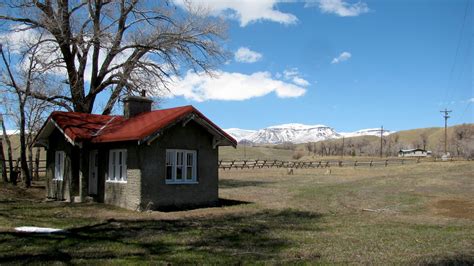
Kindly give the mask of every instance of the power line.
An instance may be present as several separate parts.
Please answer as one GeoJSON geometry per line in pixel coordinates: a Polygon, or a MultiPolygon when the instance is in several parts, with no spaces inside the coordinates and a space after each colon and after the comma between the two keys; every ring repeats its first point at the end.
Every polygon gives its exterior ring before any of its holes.
{"type": "MultiPolygon", "coordinates": [[[[471,43],[471,39],[470,37],[467,43],[468,49],[467,47],[466,53],[464,57],[464,62],[459,65],[460,68],[457,77],[453,77],[451,81],[452,89],[449,94],[447,99],[447,103],[453,102],[452,101],[455,95],[456,89],[460,86],[462,86],[462,83],[460,84],[462,78],[468,69],[472,69],[469,67],[472,66],[471,57],[471,47],[472,49],[471,43]]],[[[466,74],[469,75],[469,73],[466,74]]]]}
{"type": "Polygon", "coordinates": [[[472,99],[467,100],[469,101],[464,110],[461,114],[461,116],[456,120],[456,124],[462,121],[462,120],[466,114],[469,108],[473,102],[472,99]]]}
{"type": "Polygon", "coordinates": [[[451,67],[451,68],[448,81],[448,85],[446,89],[445,97],[445,101],[447,101],[448,95],[448,91],[450,90],[452,77],[456,64],[462,39],[465,26],[466,22],[466,20],[469,8],[470,0],[466,0],[465,10],[460,31],[459,39],[458,40],[456,50],[454,59],[453,64],[451,67]]]}

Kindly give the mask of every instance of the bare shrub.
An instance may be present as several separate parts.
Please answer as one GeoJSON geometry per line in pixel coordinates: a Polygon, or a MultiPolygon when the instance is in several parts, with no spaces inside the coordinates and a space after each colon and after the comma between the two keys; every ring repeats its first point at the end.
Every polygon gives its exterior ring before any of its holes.
{"type": "Polygon", "coordinates": [[[295,150],[292,156],[293,159],[298,160],[304,156],[305,155],[304,151],[301,150],[297,150],[296,152],[295,150]]]}

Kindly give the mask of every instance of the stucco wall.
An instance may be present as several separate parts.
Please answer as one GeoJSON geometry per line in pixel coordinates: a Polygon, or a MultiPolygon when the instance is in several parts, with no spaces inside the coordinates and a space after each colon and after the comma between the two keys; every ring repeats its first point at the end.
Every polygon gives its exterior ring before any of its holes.
{"type": "Polygon", "coordinates": [[[212,149],[212,135],[195,122],[191,121],[184,127],[180,123],[166,131],[164,135],[155,140],[150,146],[144,145],[140,146],[136,159],[142,170],[142,207],[151,206],[157,208],[175,206],[201,205],[212,204],[218,202],[218,149],[212,149]],[[165,169],[166,149],[176,149],[197,150],[197,178],[198,184],[165,184],[165,169]]]}
{"type": "MultiPolygon", "coordinates": [[[[99,153],[98,182],[97,201],[133,210],[177,206],[202,205],[212,204],[218,202],[218,149],[212,149],[212,135],[199,125],[192,121],[184,126],[180,123],[166,131],[164,135],[158,138],[149,145],[143,144],[138,146],[136,141],[96,145],[91,144],[84,147],[82,157],[84,171],[83,176],[88,179],[88,169],[89,150],[97,149],[99,153]],[[184,149],[197,151],[197,184],[165,184],[165,167],[166,149],[184,149]],[[115,182],[107,181],[108,171],[109,153],[110,149],[127,149],[127,182],[115,182]]],[[[47,152],[47,196],[60,200],[71,200],[75,196],[79,196],[79,166],[80,160],[79,148],[75,147],[68,143],[62,134],[56,130],[50,137],[50,146],[47,152]],[[65,150],[65,172],[63,181],[53,180],[54,176],[55,150],[65,150]]],[[[87,190],[87,181],[83,183],[87,190]]]]}
{"type": "Polygon", "coordinates": [[[104,191],[103,200],[105,203],[129,209],[135,210],[139,209],[141,202],[141,187],[142,183],[141,176],[141,171],[136,159],[137,149],[136,142],[131,143],[121,143],[104,146],[101,153],[102,159],[100,164],[104,171],[103,187],[104,191]],[[127,149],[127,182],[122,183],[122,182],[107,181],[108,171],[108,158],[110,149],[127,149]]]}
{"type": "Polygon", "coordinates": [[[77,149],[70,144],[58,130],[54,130],[49,139],[49,146],[47,150],[46,180],[46,189],[47,197],[51,199],[72,201],[74,196],[77,196],[79,192],[78,187],[78,178],[73,178],[73,173],[77,172],[78,166],[77,149]],[[62,181],[54,180],[55,160],[55,151],[65,151],[64,168],[64,177],[62,181]]]}
{"type": "Polygon", "coordinates": [[[99,170],[99,177],[104,176],[103,180],[99,179],[99,191],[101,191],[101,181],[104,189],[103,202],[133,210],[150,208],[154,209],[164,207],[215,204],[218,200],[218,149],[212,149],[212,135],[192,120],[184,128],[180,123],[164,132],[164,134],[149,145],[143,144],[138,147],[137,142],[114,143],[101,146],[99,152],[100,163],[99,170]],[[165,167],[166,149],[184,149],[197,151],[197,184],[165,184],[165,167]],[[107,181],[108,169],[108,158],[110,149],[127,149],[127,182],[125,183],[107,181]]]}

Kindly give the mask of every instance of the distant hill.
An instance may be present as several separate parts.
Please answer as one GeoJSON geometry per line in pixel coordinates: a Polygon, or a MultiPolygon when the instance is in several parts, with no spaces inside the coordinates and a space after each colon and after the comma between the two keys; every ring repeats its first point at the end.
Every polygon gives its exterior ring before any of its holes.
{"type": "MultiPolygon", "coordinates": [[[[432,128],[424,128],[399,131],[383,137],[383,154],[386,156],[397,156],[399,149],[422,148],[432,151],[436,155],[441,155],[444,151],[444,127],[436,127],[432,128]]],[[[462,154],[474,152],[474,124],[465,124],[448,127],[448,152],[456,156],[465,156],[462,154]],[[464,135],[461,141],[457,135],[463,133],[464,135]]],[[[380,137],[374,136],[357,136],[355,137],[346,137],[344,140],[344,153],[349,156],[352,152],[358,155],[377,156],[380,152],[380,137]]],[[[342,139],[336,139],[323,141],[316,143],[314,149],[316,154],[321,151],[321,147],[331,147],[331,155],[341,154],[342,150],[342,139]]],[[[305,145],[299,145],[298,149],[308,149],[307,144],[305,145]]]]}
{"type": "MultiPolygon", "coordinates": [[[[331,156],[341,155],[342,140],[342,136],[337,138],[318,141],[310,141],[312,151],[308,153],[308,143],[300,143],[295,145],[289,144],[239,144],[237,149],[230,147],[222,147],[218,150],[220,159],[241,159],[245,158],[256,159],[267,159],[292,160],[295,150],[304,151],[305,156],[315,157],[321,155],[322,145],[331,156]]],[[[426,149],[433,151],[436,154],[442,152],[444,147],[444,128],[440,127],[435,127],[431,128],[423,128],[396,132],[384,135],[384,154],[390,156],[396,156],[399,149],[406,149],[410,148],[423,147],[422,136],[426,137],[426,149]]],[[[371,135],[356,136],[352,137],[345,135],[344,142],[344,152],[346,156],[350,156],[354,150],[355,155],[372,156],[379,154],[380,141],[379,137],[371,135]]],[[[452,154],[456,153],[457,148],[471,149],[474,144],[474,124],[467,124],[453,126],[448,128],[448,138],[449,148],[452,154]],[[465,137],[467,141],[461,142],[453,143],[453,137],[456,130],[461,127],[466,127],[470,133],[465,137]]],[[[19,135],[10,135],[13,148],[14,158],[19,158],[19,135]]],[[[41,159],[45,159],[45,153],[42,148],[41,159]]],[[[319,129],[309,129],[319,133],[319,129]]],[[[4,143],[4,149],[6,149],[5,142],[4,143]]]]}
{"type": "MultiPolygon", "coordinates": [[[[317,156],[341,156],[342,152],[342,144],[343,140],[341,135],[341,137],[317,141],[312,141],[295,145],[289,144],[249,144],[245,145],[246,151],[246,158],[257,159],[277,159],[292,160],[297,151],[303,154],[302,159],[313,159],[317,156]]],[[[419,148],[423,148],[433,151],[434,155],[438,156],[444,152],[444,127],[434,127],[432,128],[424,128],[394,132],[390,134],[384,134],[383,143],[383,152],[384,156],[397,156],[399,149],[419,148]]],[[[365,132],[372,133],[367,135],[354,133],[348,134],[344,134],[344,156],[379,156],[380,150],[380,129],[377,133],[373,135],[374,131],[368,130],[365,132]]],[[[465,124],[453,126],[448,128],[448,149],[452,155],[464,156],[464,154],[474,153],[474,124],[465,124]],[[462,127],[466,133],[463,141],[456,141],[455,132],[460,130],[462,127]]],[[[239,145],[237,149],[229,147],[220,147],[220,158],[225,159],[244,159],[244,145],[239,145]]]]}

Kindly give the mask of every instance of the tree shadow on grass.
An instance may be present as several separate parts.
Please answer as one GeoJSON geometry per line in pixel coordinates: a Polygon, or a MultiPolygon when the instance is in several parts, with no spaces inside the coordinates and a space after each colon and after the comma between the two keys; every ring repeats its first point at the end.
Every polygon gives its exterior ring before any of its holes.
{"type": "Polygon", "coordinates": [[[219,182],[219,188],[236,188],[254,186],[262,186],[273,183],[274,182],[266,181],[249,181],[245,180],[229,179],[220,179],[219,182]]]}
{"type": "Polygon", "coordinates": [[[219,198],[217,202],[211,204],[193,205],[167,206],[159,206],[155,209],[153,210],[164,212],[168,212],[185,211],[198,209],[205,208],[209,208],[224,207],[240,205],[248,204],[252,203],[250,202],[230,199],[219,198]]]}
{"type": "Polygon", "coordinates": [[[453,255],[444,257],[427,257],[420,259],[418,259],[415,263],[419,265],[427,265],[432,266],[436,265],[453,266],[469,266],[474,265],[474,254],[455,254],[457,255],[453,255]]]}
{"type": "MultiPolygon", "coordinates": [[[[111,220],[97,224],[69,229],[66,233],[43,235],[12,232],[0,232],[0,263],[32,262],[36,263],[55,262],[66,262],[97,263],[105,260],[114,259],[125,260],[129,262],[144,260],[165,263],[185,264],[216,263],[234,263],[277,262],[285,256],[285,250],[294,247],[296,243],[290,240],[287,236],[303,231],[310,231],[319,230],[318,223],[322,216],[316,213],[297,211],[299,210],[268,210],[255,213],[236,214],[210,218],[195,218],[179,220],[111,220]]],[[[312,253],[309,260],[318,258],[320,254],[312,253]]]]}

